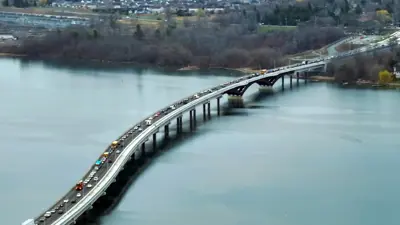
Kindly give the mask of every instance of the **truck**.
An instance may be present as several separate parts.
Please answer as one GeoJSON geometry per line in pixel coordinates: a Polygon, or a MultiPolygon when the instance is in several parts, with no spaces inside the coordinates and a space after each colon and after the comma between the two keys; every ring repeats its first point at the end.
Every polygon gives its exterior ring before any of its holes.
{"type": "Polygon", "coordinates": [[[304,65],[308,64],[308,60],[306,60],[302,62],[302,65],[304,65]]]}
{"type": "Polygon", "coordinates": [[[79,181],[76,185],[75,188],[75,190],[80,191],[83,189],[83,181],[79,181]]]}

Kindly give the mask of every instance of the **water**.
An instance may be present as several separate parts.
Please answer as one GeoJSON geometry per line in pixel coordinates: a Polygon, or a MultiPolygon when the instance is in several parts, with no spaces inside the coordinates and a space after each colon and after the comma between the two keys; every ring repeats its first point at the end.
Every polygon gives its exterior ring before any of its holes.
{"type": "MultiPolygon", "coordinates": [[[[214,119],[198,129],[196,135],[177,145],[169,152],[161,157],[139,178],[113,213],[103,219],[103,225],[128,225],[135,224],[150,225],[167,224],[176,225],[235,224],[309,225],[398,225],[400,221],[400,178],[396,175],[400,168],[400,124],[397,119],[400,109],[398,102],[399,91],[347,90],[335,88],[325,84],[314,84],[255,102],[247,101],[249,108],[233,111],[232,115],[214,119]]],[[[19,61],[1,59],[0,65],[4,72],[0,76],[0,99],[2,106],[0,113],[0,148],[3,159],[0,168],[0,177],[2,184],[0,188],[0,212],[1,224],[19,224],[26,219],[36,215],[64,194],[69,187],[79,179],[105,147],[110,142],[133,123],[171,102],[196,91],[232,79],[226,76],[162,74],[150,71],[143,71],[138,74],[132,70],[112,71],[75,69],[71,70],[52,68],[39,64],[22,65],[19,61]]],[[[250,88],[249,93],[256,92],[256,88],[250,88]]]]}

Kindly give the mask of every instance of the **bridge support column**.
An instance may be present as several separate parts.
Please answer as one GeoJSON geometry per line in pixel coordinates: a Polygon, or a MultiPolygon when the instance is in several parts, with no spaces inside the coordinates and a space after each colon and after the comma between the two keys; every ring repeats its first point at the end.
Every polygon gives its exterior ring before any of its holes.
{"type": "Polygon", "coordinates": [[[203,104],[203,121],[207,120],[206,119],[206,104],[203,104]]]}
{"type": "Polygon", "coordinates": [[[193,110],[191,110],[189,111],[190,117],[190,122],[189,120],[190,124],[190,129],[192,132],[193,128],[193,122],[194,124],[193,117],[193,110]]]}
{"type": "Polygon", "coordinates": [[[228,103],[231,107],[238,108],[243,108],[244,106],[244,104],[242,96],[238,95],[228,95],[228,103]]]}
{"type": "Polygon", "coordinates": [[[273,88],[272,86],[264,85],[260,85],[259,88],[259,92],[266,93],[271,93],[273,92],[273,88]]]}
{"type": "Polygon", "coordinates": [[[196,128],[197,124],[196,109],[193,109],[193,127],[196,128]]]}
{"type": "Polygon", "coordinates": [[[282,75],[281,77],[281,81],[282,85],[281,83],[281,89],[284,90],[285,89],[284,82],[284,75],[282,75]]]}
{"type": "Polygon", "coordinates": [[[153,152],[157,151],[156,150],[157,144],[156,133],[154,133],[153,136],[153,152]]]}
{"type": "Polygon", "coordinates": [[[164,139],[168,139],[169,137],[169,125],[165,125],[164,128],[164,139]]]}
{"type": "Polygon", "coordinates": [[[217,115],[220,116],[220,98],[222,97],[218,97],[217,100],[217,115]]]}
{"type": "Polygon", "coordinates": [[[182,131],[182,116],[181,116],[177,118],[177,134],[181,133],[182,131]]]}
{"type": "Polygon", "coordinates": [[[296,86],[299,86],[299,72],[296,72],[296,86]]]}
{"type": "Polygon", "coordinates": [[[306,85],[308,82],[308,71],[307,71],[305,72],[304,73],[304,81],[306,85]]]}
{"type": "Polygon", "coordinates": [[[292,89],[292,81],[293,75],[291,73],[290,78],[290,89],[292,89]]]}
{"type": "Polygon", "coordinates": [[[208,113],[208,119],[211,119],[211,111],[210,102],[207,103],[208,113]]]}
{"type": "Polygon", "coordinates": [[[145,147],[145,143],[142,143],[141,146],[141,153],[140,157],[143,158],[146,156],[145,147]]]}

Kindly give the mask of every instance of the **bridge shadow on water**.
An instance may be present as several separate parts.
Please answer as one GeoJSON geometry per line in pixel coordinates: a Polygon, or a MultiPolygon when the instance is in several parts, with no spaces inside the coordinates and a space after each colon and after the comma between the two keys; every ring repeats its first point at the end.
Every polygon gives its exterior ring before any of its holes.
{"type": "Polygon", "coordinates": [[[156,143],[156,148],[154,148],[153,141],[148,141],[145,145],[145,157],[139,156],[132,157],[132,159],[126,163],[123,170],[118,174],[115,182],[111,184],[106,191],[106,195],[102,196],[93,204],[93,208],[84,213],[77,221],[77,224],[82,225],[103,225],[102,218],[112,212],[118,205],[136,179],[140,176],[157,161],[157,159],[165,154],[172,154],[170,150],[180,145],[185,141],[192,139],[196,136],[204,134],[209,131],[202,129],[195,129],[207,123],[212,121],[216,122],[223,117],[240,116],[249,116],[252,109],[269,108],[259,103],[271,98],[276,98],[286,93],[289,93],[293,91],[275,91],[272,93],[265,93],[259,92],[252,94],[246,98],[246,101],[241,104],[234,103],[234,104],[228,102],[221,104],[221,116],[217,116],[215,112],[210,119],[203,120],[203,115],[198,115],[197,118],[196,126],[191,132],[188,119],[183,124],[183,131],[178,134],[174,121],[171,121],[169,138],[165,140],[163,131],[158,133],[157,134],[158,139],[156,143]]]}

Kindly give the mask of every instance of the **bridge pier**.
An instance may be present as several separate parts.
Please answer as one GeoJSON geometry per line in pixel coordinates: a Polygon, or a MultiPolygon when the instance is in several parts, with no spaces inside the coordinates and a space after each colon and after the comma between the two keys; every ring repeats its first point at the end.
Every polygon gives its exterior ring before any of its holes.
{"type": "Polygon", "coordinates": [[[182,123],[183,125],[182,120],[182,116],[178,116],[180,117],[177,117],[177,134],[180,134],[182,131],[182,123]]]}
{"type": "MultiPolygon", "coordinates": [[[[206,121],[207,119],[206,106],[208,107],[207,112],[208,110],[208,114],[210,114],[210,103],[208,102],[209,103],[204,103],[203,106],[203,121],[206,121]]],[[[208,117],[210,117],[209,115],[208,117]]]]}
{"type": "Polygon", "coordinates": [[[304,74],[304,81],[306,85],[308,82],[308,71],[305,71],[304,74]]]}
{"type": "Polygon", "coordinates": [[[299,86],[299,72],[296,72],[296,86],[299,86]]]}
{"type": "Polygon", "coordinates": [[[273,88],[272,86],[264,85],[260,85],[259,88],[259,92],[266,93],[271,93],[273,92],[273,88]]]}
{"type": "Polygon", "coordinates": [[[153,153],[155,153],[156,149],[157,145],[156,147],[157,143],[156,134],[155,132],[153,135],[153,153]]]}
{"type": "Polygon", "coordinates": [[[228,98],[228,103],[231,107],[238,108],[243,108],[244,106],[244,104],[243,97],[239,95],[229,95],[228,98]]]}
{"type": "Polygon", "coordinates": [[[281,86],[282,92],[285,88],[284,83],[284,75],[282,75],[281,78],[281,86]]]}
{"type": "Polygon", "coordinates": [[[164,126],[164,138],[166,141],[169,137],[169,125],[168,124],[164,126]]]}
{"type": "Polygon", "coordinates": [[[220,101],[221,97],[218,97],[217,100],[217,115],[220,116],[220,101]]]}
{"type": "Polygon", "coordinates": [[[190,115],[190,130],[193,131],[191,130],[195,129],[196,123],[196,118],[195,114],[196,110],[194,109],[193,109],[189,111],[190,115]]]}
{"type": "Polygon", "coordinates": [[[290,89],[292,89],[292,81],[293,75],[291,73],[290,78],[290,89]]]}
{"type": "Polygon", "coordinates": [[[211,119],[211,109],[210,102],[207,103],[208,113],[208,119],[211,119]]]}
{"type": "Polygon", "coordinates": [[[146,156],[145,147],[145,143],[142,143],[141,146],[140,158],[143,159],[143,162],[146,156]]]}
{"type": "Polygon", "coordinates": [[[197,125],[197,118],[196,113],[196,109],[193,109],[193,125],[195,129],[197,125]]]}

